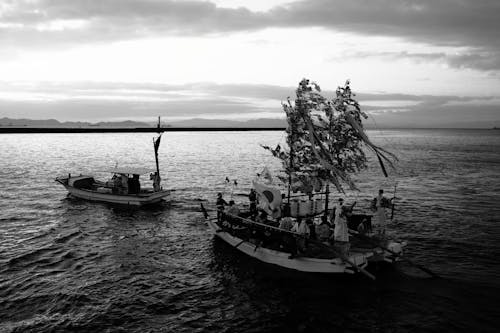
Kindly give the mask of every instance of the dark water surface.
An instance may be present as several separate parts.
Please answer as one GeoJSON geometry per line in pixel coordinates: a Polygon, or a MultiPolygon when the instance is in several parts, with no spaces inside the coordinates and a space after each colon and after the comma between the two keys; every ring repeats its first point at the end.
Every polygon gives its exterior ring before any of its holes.
{"type": "Polygon", "coordinates": [[[262,264],[241,255],[209,235],[198,210],[199,203],[214,199],[215,191],[224,191],[227,199],[232,189],[224,186],[225,176],[239,181],[234,198],[243,201],[253,176],[265,165],[277,171],[280,164],[258,145],[284,142],[283,132],[165,133],[160,151],[160,163],[167,176],[164,185],[176,189],[171,204],[156,209],[132,210],[66,198],[66,190],[52,180],[69,172],[86,173],[119,165],[154,166],[151,134],[0,134],[0,332],[116,331],[131,332],[251,332],[283,331],[324,332],[342,331],[365,332],[496,332],[500,324],[500,130],[396,130],[369,132],[374,140],[400,156],[397,173],[384,180],[374,161],[373,168],[357,177],[362,193],[348,192],[348,202],[357,201],[359,210],[367,209],[369,200],[381,186],[390,197],[397,181],[398,208],[389,230],[391,236],[408,241],[407,257],[441,274],[444,279],[432,279],[402,262],[396,269],[371,269],[378,278],[375,283],[361,276],[331,276],[302,274],[262,264]]]}

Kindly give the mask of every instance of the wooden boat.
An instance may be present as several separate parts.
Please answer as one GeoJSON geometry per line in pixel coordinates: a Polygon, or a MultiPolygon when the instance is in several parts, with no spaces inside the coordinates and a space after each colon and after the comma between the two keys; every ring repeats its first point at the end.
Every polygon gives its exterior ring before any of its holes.
{"type": "MultiPolygon", "coordinates": [[[[156,163],[156,170],[144,168],[119,168],[117,167],[103,171],[113,174],[112,178],[107,181],[98,181],[91,175],[80,175],[75,177],[70,174],[66,177],[57,177],[55,180],[66,188],[70,195],[84,200],[95,201],[134,206],[141,206],[157,204],[166,200],[171,194],[171,190],[164,190],[161,186],[161,181],[158,157],[158,149],[160,144],[162,132],[157,138],[153,139],[153,143],[156,163]],[[150,179],[153,180],[153,188],[146,188],[141,189],[139,176],[150,173],[150,179]]],[[[160,127],[160,118],[158,121],[158,130],[160,127]]]]}
{"type": "Polygon", "coordinates": [[[305,254],[297,256],[291,256],[290,252],[261,244],[258,239],[243,237],[237,235],[246,227],[241,227],[242,224],[252,229],[256,228],[273,232],[289,234],[294,237],[301,237],[298,234],[280,229],[269,225],[266,225],[243,218],[226,214],[226,217],[239,220],[241,223],[238,232],[225,226],[215,218],[205,220],[207,224],[214,235],[241,252],[260,261],[285,268],[303,272],[318,273],[334,273],[338,274],[345,273],[352,274],[360,272],[374,279],[374,276],[364,269],[368,264],[368,258],[374,254],[370,251],[364,252],[351,251],[348,256],[344,256],[338,253],[333,247],[317,242],[320,246],[328,248],[330,251],[317,256],[312,256],[305,254]]]}
{"type": "MultiPolygon", "coordinates": [[[[76,176],[67,175],[69,177],[59,177],[55,180],[62,185],[68,190],[69,194],[77,198],[92,201],[105,202],[109,203],[136,206],[140,206],[156,204],[162,202],[170,196],[171,191],[161,189],[156,192],[153,188],[147,189],[139,189],[139,191],[128,191],[124,192],[124,189],[116,186],[114,181],[110,181],[104,182],[95,180],[93,176],[82,175],[76,176]]],[[[107,171],[118,177],[125,177],[130,180],[129,175],[137,178],[141,175],[152,172],[148,169],[134,169],[116,168],[107,171]]]]}

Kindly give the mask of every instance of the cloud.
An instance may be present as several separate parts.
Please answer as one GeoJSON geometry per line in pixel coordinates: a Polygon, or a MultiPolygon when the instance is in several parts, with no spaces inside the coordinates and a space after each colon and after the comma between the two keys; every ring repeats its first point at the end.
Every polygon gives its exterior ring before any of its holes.
{"type": "Polygon", "coordinates": [[[385,36],[434,45],[460,48],[457,54],[408,54],[405,56],[420,59],[437,57],[454,67],[484,70],[500,70],[500,41],[498,37],[500,2],[496,0],[407,0],[403,1],[383,0],[302,0],[275,7],[265,12],[258,12],[243,8],[221,8],[208,1],[110,0],[89,1],[85,0],[5,0],[0,6],[0,41],[5,47],[12,46],[50,47],[59,44],[76,44],[133,39],[145,37],[172,35],[194,35],[258,30],[273,27],[287,28],[294,27],[304,28],[316,27],[368,36],[385,36]]]}
{"type": "Polygon", "coordinates": [[[457,53],[434,52],[422,53],[418,53],[405,51],[397,52],[375,52],[358,52],[344,53],[342,57],[331,58],[330,61],[338,62],[348,58],[354,58],[365,59],[369,57],[390,60],[408,59],[418,63],[427,63],[432,62],[448,64],[451,68],[455,68],[464,69],[462,68],[475,69],[485,71],[494,71],[500,69],[500,57],[496,57],[492,52],[474,53],[469,52],[457,53]]]}
{"type": "Polygon", "coordinates": [[[41,82],[34,84],[0,82],[0,116],[15,118],[25,117],[38,119],[55,118],[59,120],[80,120],[84,121],[122,119],[153,119],[159,115],[171,119],[198,117],[202,116],[233,119],[231,118],[252,119],[263,116],[282,117],[280,102],[281,95],[285,90],[289,92],[294,90],[282,87],[263,85],[219,85],[211,83],[200,83],[179,85],[157,84],[152,83],[72,82],[57,83],[53,82],[41,82]]]}
{"type": "MultiPolygon", "coordinates": [[[[212,119],[235,119],[280,118],[284,117],[280,102],[289,96],[294,97],[295,88],[269,85],[247,84],[218,84],[205,82],[178,85],[149,83],[77,82],[68,83],[40,82],[36,84],[0,82],[0,117],[42,119],[55,118],[61,121],[74,120],[87,121],[126,120],[153,121],[160,114],[166,121],[201,117],[212,119]]],[[[485,127],[489,122],[500,121],[500,98],[492,96],[474,97],[373,93],[358,93],[357,98],[363,110],[370,114],[375,121],[369,119],[365,123],[382,127],[458,127],[479,126],[478,119],[484,121],[480,126],[485,127]]],[[[333,97],[334,91],[324,91],[324,95],[333,97]]]]}

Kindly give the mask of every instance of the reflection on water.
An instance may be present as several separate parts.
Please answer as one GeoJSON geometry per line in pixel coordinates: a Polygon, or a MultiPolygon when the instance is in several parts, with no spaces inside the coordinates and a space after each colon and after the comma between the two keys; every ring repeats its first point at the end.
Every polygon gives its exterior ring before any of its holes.
{"type": "Polygon", "coordinates": [[[244,202],[252,177],[266,165],[276,172],[281,166],[259,144],[272,145],[285,142],[283,132],[165,133],[160,150],[160,163],[166,187],[175,189],[172,203],[155,209],[134,210],[67,198],[63,187],[54,182],[54,178],[71,172],[87,174],[116,165],[148,167],[155,166],[151,134],[16,134],[0,136],[0,331],[50,331],[54,330],[113,331],[222,331],[235,332],[283,330],[317,332],[338,330],[359,331],[471,331],[492,331],[498,324],[494,303],[499,301],[500,254],[499,193],[500,136],[497,131],[407,130],[402,131],[371,131],[374,141],[395,152],[400,158],[397,171],[388,179],[383,179],[373,158],[373,168],[356,176],[362,193],[347,192],[348,202],[357,201],[357,209],[367,209],[369,200],[381,186],[391,196],[397,181],[397,208],[389,231],[393,236],[409,241],[407,256],[445,276],[445,280],[433,280],[403,264],[396,269],[375,270],[378,280],[374,283],[357,276],[336,277],[292,272],[250,260],[209,235],[198,210],[199,203],[213,199],[217,190],[244,202]],[[225,176],[239,181],[236,189],[225,185],[225,176]]]}

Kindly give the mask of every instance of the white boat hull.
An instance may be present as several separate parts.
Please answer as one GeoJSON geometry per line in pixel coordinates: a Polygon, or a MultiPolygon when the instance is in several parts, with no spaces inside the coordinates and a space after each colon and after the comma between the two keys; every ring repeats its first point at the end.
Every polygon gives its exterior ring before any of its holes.
{"type": "MultiPolygon", "coordinates": [[[[355,273],[354,269],[350,265],[345,263],[339,258],[327,259],[323,259],[304,257],[289,258],[290,254],[262,247],[258,247],[254,244],[234,236],[229,233],[224,231],[213,221],[208,220],[207,223],[215,235],[230,245],[249,256],[266,263],[277,265],[286,268],[304,272],[325,273],[355,273]]],[[[362,268],[366,267],[368,263],[367,255],[360,253],[353,253],[349,256],[349,260],[362,268]]]]}

